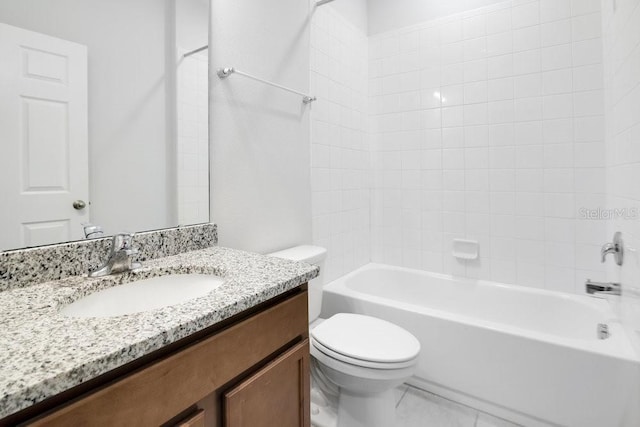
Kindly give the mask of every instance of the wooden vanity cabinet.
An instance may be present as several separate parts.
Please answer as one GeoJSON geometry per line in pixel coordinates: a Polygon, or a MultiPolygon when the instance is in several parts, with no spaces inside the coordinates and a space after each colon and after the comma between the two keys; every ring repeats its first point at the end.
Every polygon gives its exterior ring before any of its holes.
{"type": "Polygon", "coordinates": [[[306,427],[310,426],[309,397],[310,392],[307,294],[306,287],[297,290],[283,299],[179,349],[56,408],[26,422],[30,426],[128,426],[237,427],[306,427]]]}

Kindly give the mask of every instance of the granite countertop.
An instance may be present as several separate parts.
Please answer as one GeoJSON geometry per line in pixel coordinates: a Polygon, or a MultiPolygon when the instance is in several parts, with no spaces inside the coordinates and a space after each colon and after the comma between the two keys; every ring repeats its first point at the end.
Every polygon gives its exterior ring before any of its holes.
{"type": "Polygon", "coordinates": [[[0,419],[89,380],[248,309],[307,282],[318,275],[319,268],[311,265],[220,247],[214,247],[144,262],[143,268],[134,272],[100,278],[78,276],[0,292],[0,419]],[[182,273],[197,273],[214,274],[224,277],[225,283],[207,295],[181,304],[141,313],[108,318],[69,318],[58,313],[61,307],[95,291],[119,284],[156,276],[182,273]]]}

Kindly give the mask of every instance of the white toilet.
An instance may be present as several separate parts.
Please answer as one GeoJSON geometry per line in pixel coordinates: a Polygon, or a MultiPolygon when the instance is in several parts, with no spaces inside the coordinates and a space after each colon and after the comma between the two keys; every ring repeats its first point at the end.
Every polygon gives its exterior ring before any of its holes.
{"type": "MultiPolygon", "coordinates": [[[[304,262],[321,266],[320,276],[309,283],[310,350],[312,357],[312,374],[314,383],[330,401],[335,401],[337,406],[337,427],[389,427],[395,425],[395,402],[393,389],[407,380],[413,374],[420,349],[419,341],[407,331],[392,323],[373,317],[347,313],[339,313],[325,320],[319,318],[322,302],[322,273],[326,252],[325,248],[314,246],[299,246],[270,254],[275,257],[304,262]]],[[[332,424],[319,416],[317,411],[312,410],[312,424],[321,427],[332,424]]]]}

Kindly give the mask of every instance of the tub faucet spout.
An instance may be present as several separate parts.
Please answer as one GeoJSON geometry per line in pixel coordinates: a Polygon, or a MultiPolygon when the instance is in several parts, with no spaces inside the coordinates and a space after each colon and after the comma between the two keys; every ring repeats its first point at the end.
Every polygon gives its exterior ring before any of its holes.
{"type": "Polygon", "coordinates": [[[595,296],[616,295],[621,295],[621,287],[619,283],[607,282],[594,282],[589,279],[587,279],[585,283],[586,292],[591,295],[595,296]]]}

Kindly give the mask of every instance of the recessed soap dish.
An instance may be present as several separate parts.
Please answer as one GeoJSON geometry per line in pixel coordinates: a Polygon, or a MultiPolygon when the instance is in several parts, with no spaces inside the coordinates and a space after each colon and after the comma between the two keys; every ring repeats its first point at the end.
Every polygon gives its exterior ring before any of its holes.
{"type": "Polygon", "coordinates": [[[478,241],[473,240],[459,239],[453,239],[453,244],[452,255],[456,258],[466,260],[473,260],[478,258],[479,250],[479,245],[478,241]]]}

